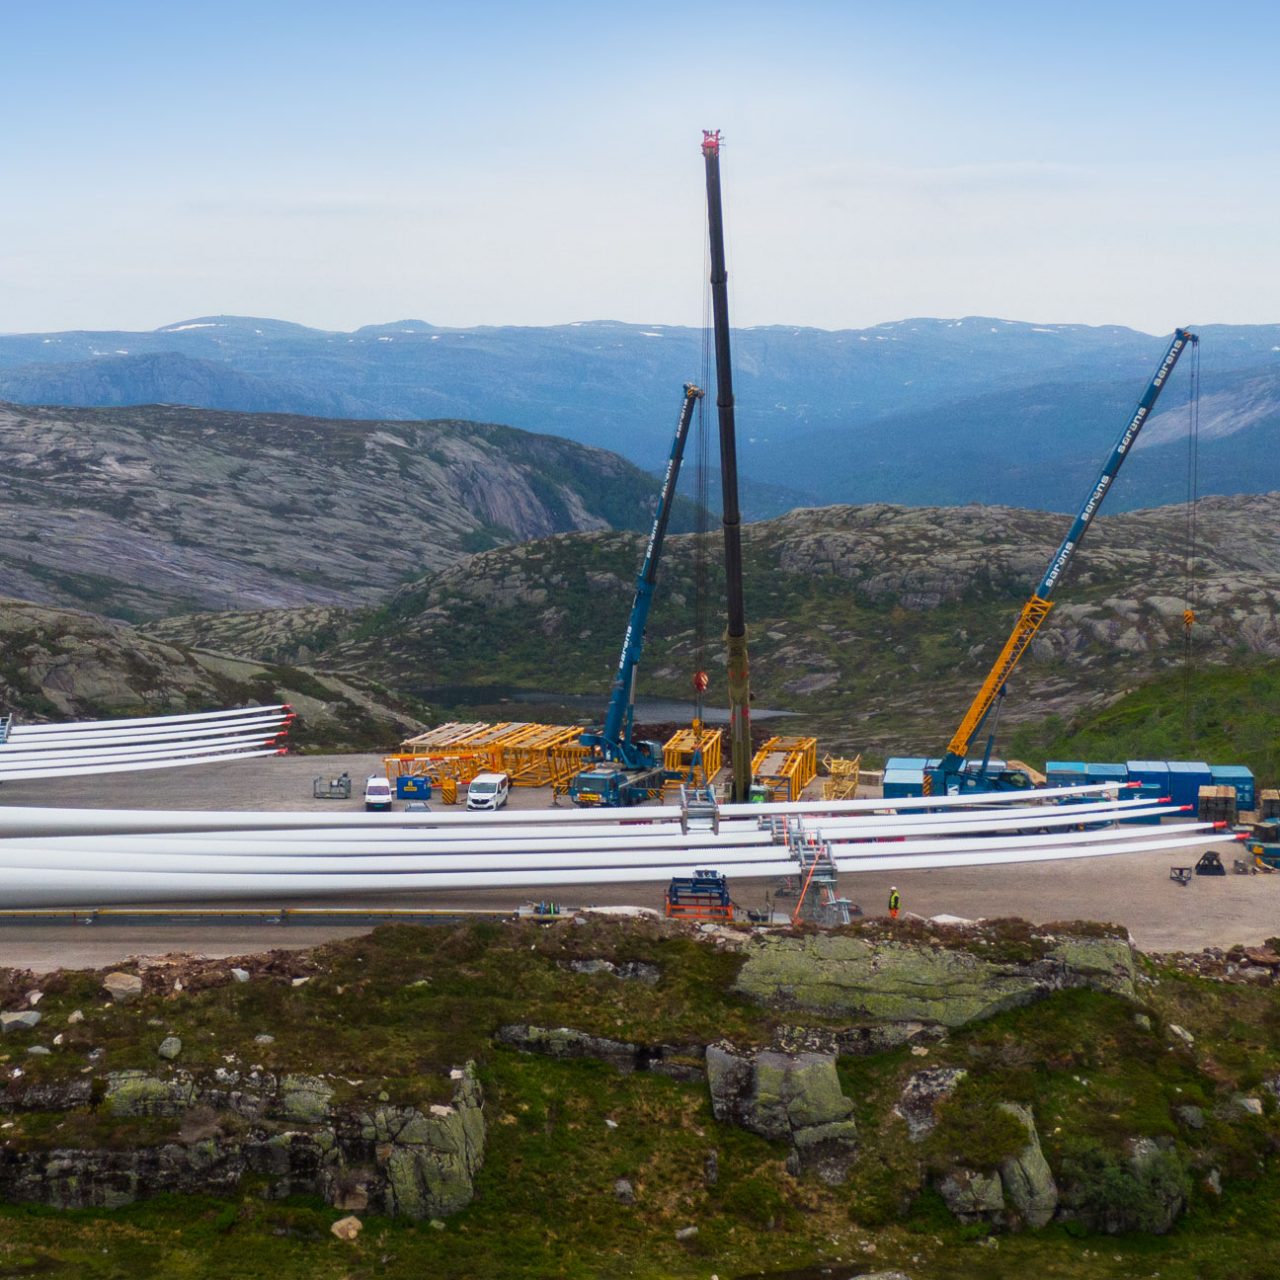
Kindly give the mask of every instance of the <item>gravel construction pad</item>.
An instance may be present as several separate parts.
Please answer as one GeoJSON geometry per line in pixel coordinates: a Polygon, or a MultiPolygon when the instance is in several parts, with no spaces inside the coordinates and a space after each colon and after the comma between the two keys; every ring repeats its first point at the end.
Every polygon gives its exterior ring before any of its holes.
{"type": "MultiPolygon", "coordinates": [[[[1255,945],[1280,932],[1280,874],[1194,878],[1185,888],[1169,879],[1169,865],[1194,863],[1201,850],[1193,849],[998,867],[896,873],[905,911],[927,916],[942,913],[969,918],[1019,916],[1038,923],[1080,919],[1123,923],[1144,951],[1198,950],[1206,946],[1255,945]]],[[[378,755],[275,757],[182,769],[3,784],[3,804],[102,808],[299,810],[359,813],[365,776],[382,768],[378,755]],[[345,769],[354,781],[349,803],[313,800],[312,778],[336,776],[345,769]]],[[[367,931],[338,923],[220,924],[193,922],[189,924],[0,925],[0,965],[46,971],[62,967],[104,967],[128,956],[188,952],[220,957],[311,944],[367,931]]],[[[530,899],[529,891],[498,889],[362,897],[358,903],[327,901],[312,905],[457,908],[516,908],[530,899]]],[[[661,907],[664,885],[647,883],[631,885],[573,886],[558,892],[551,886],[537,895],[571,906],[587,904],[661,907]]],[[[870,915],[884,912],[891,878],[887,872],[843,876],[841,889],[870,915]]],[[[761,907],[774,881],[734,878],[732,896],[743,907],[761,907]]],[[[551,801],[547,790],[517,788],[511,791],[510,809],[545,809],[551,801]]],[[[1204,844],[1218,850],[1229,871],[1240,850],[1236,843],[1204,844]]],[[[308,905],[302,900],[239,905],[308,905]]],[[[790,899],[777,899],[776,909],[790,909],[790,899]]]]}

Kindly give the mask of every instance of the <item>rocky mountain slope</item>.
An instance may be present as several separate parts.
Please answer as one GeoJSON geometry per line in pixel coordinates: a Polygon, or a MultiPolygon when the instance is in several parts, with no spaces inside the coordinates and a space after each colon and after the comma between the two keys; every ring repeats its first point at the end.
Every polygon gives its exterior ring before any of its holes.
{"type": "Polygon", "coordinates": [[[562,531],[647,527],[659,482],[613,454],[500,426],[452,421],[379,423],[204,411],[162,405],[128,409],[26,409],[0,403],[0,444],[7,462],[0,480],[0,594],[43,603],[87,607],[118,618],[154,617],[180,609],[371,603],[422,571],[457,564],[469,551],[562,531]]]}
{"type": "Polygon", "coordinates": [[[0,598],[0,706],[23,722],[176,713],[230,706],[290,702],[300,715],[289,735],[293,747],[322,745],[344,749],[380,749],[418,728],[423,708],[358,677],[199,652],[146,638],[128,626],[91,615],[0,598]]]}
{"type": "MultiPolygon", "coordinates": [[[[800,711],[823,731],[824,744],[931,752],[946,742],[1067,528],[1063,516],[1001,508],[920,509],[872,505],[804,510],[743,528],[753,693],[760,705],[800,711]]],[[[150,629],[154,636],[287,661],[301,655],[365,672],[393,687],[433,700],[461,686],[491,690],[495,699],[518,688],[597,694],[603,706],[626,619],[641,542],[630,534],[564,535],[484,553],[404,588],[382,609],[362,614],[329,612],[204,615],[169,620],[150,629]]],[[[1125,690],[1182,662],[1185,589],[1185,509],[1171,507],[1100,518],[1056,593],[1057,604],[1015,678],[1004,714],[1007,724],[1104,704],[1125,690]]],[[[1280,494],[1202,500],[1195,562],[1196,654],[1209,664],[1280,655],[1280,494]]],[[[651,618],[640,692],[686,697],[694,663],[695,538],[670,538],[651,618]]],[[[724,700],[722,615],[714,603],[705,651],[712,706],[724,700]]],[[[708,599],[722,600],[722,585],[713,571],[708,599]]],[[[718,564],[719,534],[712,534],[708,554],[718,564]]]]}
{"type": "MultiPolygon", "coordinates": [[[[841,332],[772,325],[734,332],[740,468],[744,479],[786,484],[808,502],[998,503],[1061,510],[1076,504],[1153,370],[1167,340],[1116,326],[1094,327],[969,317],[948,320],[919,318],[841,332]],[[902,440],[910,439],[911,466],[903,466],[902,440]]],[[[161,402],[378,419],[451,418],[503,422],[616,450],[647,469],[664,461],[682,382],[709,378],[700,329],[596,322],[540,328],[453,329],[412,321],[330,333],[272,320],[213,315],[149,331],[0,335],[0,400],[91,405],[161,402]]],[[[1271,435],[1280,419],[1280,326],[1206,325],[1201,331],[1205,391],[1234,422],[1257,422],[1260,406],[1271,435]]],[[[1262,438],[1214,440],[1203,479],[1206,492],[1260,492],[1277,486],[1262,438]]],[[[1163,464],[1134,469],[1112,501],[1113,509],[1172,501],[1163,464]]],[[[778,512],[765,491],[746,489],[750,516],[778,512]]],[[[1165,402],[1184,392],[1186,375],[1180,369],[1165,402]]]]}

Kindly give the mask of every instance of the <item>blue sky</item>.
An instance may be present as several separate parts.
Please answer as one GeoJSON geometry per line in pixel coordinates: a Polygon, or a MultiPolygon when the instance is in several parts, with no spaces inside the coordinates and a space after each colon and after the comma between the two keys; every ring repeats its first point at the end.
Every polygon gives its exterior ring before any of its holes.
{"type": "Polygon", "coordinates": [[[983,314],[1046,322],[1118,323],[1163,333],[1177,324],[1277,322],[1280,272],[1280,10],[1258,3],[934,3],[926,1],[767,4],[405,3],[120,3],[0,0],[0,176],[0,331],[156,326],[205,313],[257,314],[335,328],[414,317],[445,325],[553,323],[589,319],[700,325],[704,309],[701,127],[721,127],[734,323],[857,327],[910,316],[983,314]]]}

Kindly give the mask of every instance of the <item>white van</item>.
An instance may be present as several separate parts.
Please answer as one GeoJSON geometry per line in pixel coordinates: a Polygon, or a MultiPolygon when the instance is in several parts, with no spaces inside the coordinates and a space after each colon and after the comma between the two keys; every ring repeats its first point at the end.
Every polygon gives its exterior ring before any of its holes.
{"type": "Polygon", "coordinates": [[[364,795],[365,807],[367,811],[381,810],[388,811],[392,810],[393,794],[390,783],[384,776],[372,775],[367,778],[364,795]]]}
{"type": "Polygon", "coordinates": [[[503,773],[481,773],[474,778],[468,788],[466,808],[470,810],[495,810],[504,806],[508,798],[510,782],[508,774],[503,773]]]}

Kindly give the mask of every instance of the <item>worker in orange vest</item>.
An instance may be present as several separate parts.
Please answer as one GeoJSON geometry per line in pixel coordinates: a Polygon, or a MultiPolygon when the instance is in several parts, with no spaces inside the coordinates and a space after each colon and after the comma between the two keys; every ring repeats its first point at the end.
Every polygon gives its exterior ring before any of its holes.
{"type": "Polygon", "coordinates": [[[889,915],[891,919],[897,920],[900,908],[900,896],[896,886],[891,886],[888,903],[889,915]]]}

